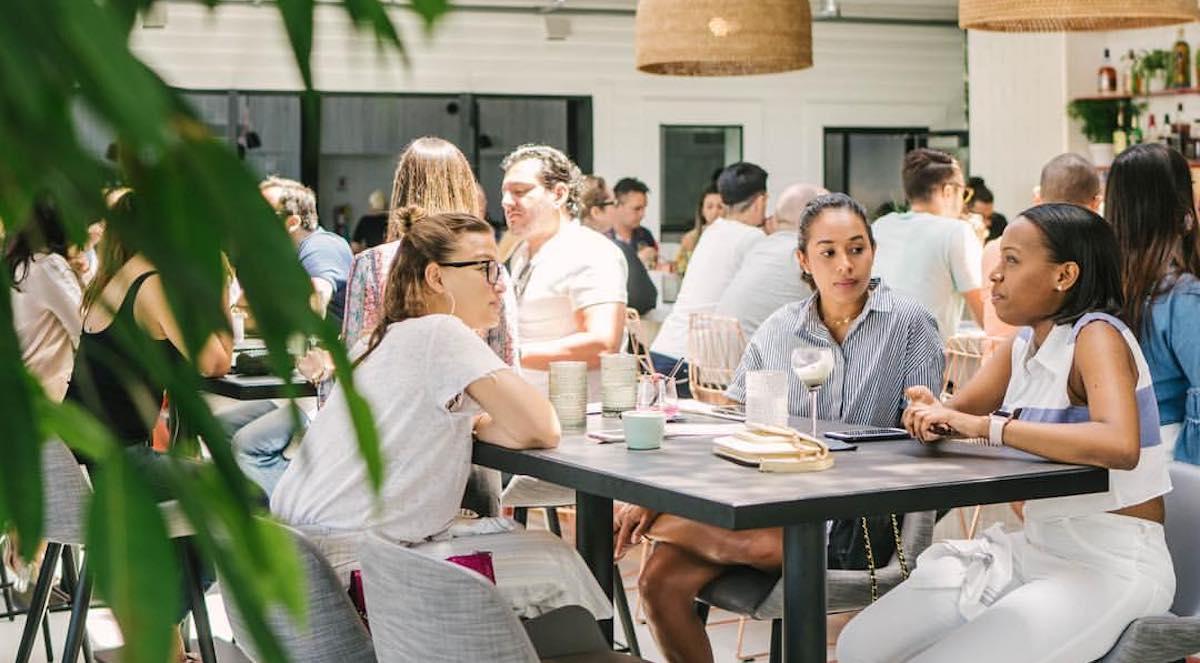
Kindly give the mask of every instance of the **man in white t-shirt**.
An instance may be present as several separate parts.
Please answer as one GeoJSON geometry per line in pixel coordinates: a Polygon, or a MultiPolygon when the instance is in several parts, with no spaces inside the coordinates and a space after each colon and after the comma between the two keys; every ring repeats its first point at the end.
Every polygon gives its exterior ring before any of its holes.
{"type": "Polygon", "coordinates": [[[769,235],[755,243],[744,259],[743,264],[723,294],[715,312],[720,315],[737,318],[747,339],[751,338],[762,322],[780,307],[807,298],[813,291],[803,280],[797,258],[799,221],[805,206],[818,196],[829,192],[823,188],[812,184],[797,183],[786,188],[781,194],[774,213],[765,223],[769,235]]]}
{"type": "Polygon", "coordinates": [[[961,218],[968,189],[958,162],[948,154],[927,148],[918,148],[905,155],[902,174],[905,193],[912,207],[909,212],[887,214],[875,221],[872,228],[877,242],[874,273],[893,289],[916,299],[934,315],[944,339],[956,334],[965,302],[975,320],[982,325],[983,315],[982,244],[971,225],[961,218]]]}
{"type": "MultiPolygon", "coordinates": [[[[713,313],[725,290],[741,267],[746,255],[754,244],[765,236],[761,228],[765,220],[767,204],[767,172],[758,166],[745,161],[727,166],[718,177],[717,186],[726,208],[725,214],[710,224],[695,247],[675,303],[651,346],[651,357],[658,372],[668,374],[687,351],[688,324],[691,313],[713,313]]],[[[677,373],[679,396],[690,395],[687,385],[687,367],[677,373]]]]}
{"type": "Polygon", "coordinates": [[[521,241],[511,258],[510,269],[518,305],[521,364],[529,381],[544,388],[548,383],[548,367],[552,361],[570,360],[585,361],[589,366],[589,399],[599,398],[599,355],[620,350],[625,324],[627,265],[622,252],[607,238],[573,220],[578,211],[578,188],[581,178],[578,168],[560,151],[548,146],[528,145],[519,148],[503,160],[502,206],[511,233],[521,241]]]}

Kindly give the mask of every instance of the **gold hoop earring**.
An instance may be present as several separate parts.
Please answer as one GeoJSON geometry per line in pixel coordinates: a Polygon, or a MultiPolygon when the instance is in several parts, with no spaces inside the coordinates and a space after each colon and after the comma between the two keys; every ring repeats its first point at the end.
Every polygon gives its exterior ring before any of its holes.
{"type": "Polygon", "coordinates": [[[456,301],[452,293],[446,290],[445,294],[450,300],[450,310],[449,315],[454,315],[456,308],[456,301]]]}

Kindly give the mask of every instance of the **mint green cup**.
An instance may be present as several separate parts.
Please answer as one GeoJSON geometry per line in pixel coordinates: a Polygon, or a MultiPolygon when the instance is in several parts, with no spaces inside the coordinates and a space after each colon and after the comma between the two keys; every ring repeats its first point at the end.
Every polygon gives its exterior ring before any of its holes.
{"type": "Polygon", "coordinates": [[[666,417],[664,413],[659,411],[627,411],[621,414],[627,449],[632,450],[654,450],[660,448],[664,437],[666,417]]]}

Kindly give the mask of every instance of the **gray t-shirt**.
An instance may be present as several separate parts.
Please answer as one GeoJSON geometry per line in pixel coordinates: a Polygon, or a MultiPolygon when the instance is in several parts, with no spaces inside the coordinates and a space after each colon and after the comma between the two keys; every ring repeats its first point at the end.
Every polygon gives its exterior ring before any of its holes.
{"type": "Polygon", "coordinates": [[[372,529],[397,542],[416,543],[443,533],[457,516],[470,469],[474,417],[481,409],[464,391],[472,382],[507,367],[477,334],[452,315],[428,315],[392,324],[379,346],[354,370],[354,381],[368,405],[377,425],[385,476],[377,501],[371,491],[342,387],[336,386],[328,402],[313,421],[298,452],[271,496],[271,512],[290,525],[344,532],[372,529]]]}
{"type": "Polygon", "coordinates": [[[795,255],[798,242],[798,233],[794,230],[781,230],[757,241],[745,256],[741,267],[725,290],[716,309],[717,314],[737,318],[747,338],[751,337],[765,319],[782,306],[805,299],[812,294],[812,290],[802,279],[798,260],[795,255]]]}
{"type": "Polygon", "coordinates": [[[961,319],[964,301],[962,294],[982,287],[982,243],[966,221],[919,213],[891,213],[875,221],[872,228],[877,244],[873,273],[896,291],[917,300],[935,317],[943,339],[954,335],[961,319]]]}

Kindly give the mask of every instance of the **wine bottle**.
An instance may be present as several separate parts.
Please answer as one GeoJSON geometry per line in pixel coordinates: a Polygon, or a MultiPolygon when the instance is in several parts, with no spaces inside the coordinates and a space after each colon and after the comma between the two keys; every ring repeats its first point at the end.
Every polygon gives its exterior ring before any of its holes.
{"type": "Polygon", "coordinates": [[[1114,153],[1119,154],[1125,150],[1128,146],[1128,136],[1125,126],[1124,107],[1118,107],[1117,123],[1112,135],[1112,141],[1114,153]]]}
{"type": "Polygon", "coordinates": [[[1173,47],[1173,60],[1170,81],[1170,86],[1174,88],[1189,88],[1191,84],[1191,62],[1190,47],[1186,40],[1184,30],[1181,26],[1177,33],[1177,40],[1173,47]]]}
{"type": "Polygon", "coordinates": [[[1098,71],[1098,92],[1102,94],[1109,94],[1116,93],[1117,89],[1117,73],[1111,62],[1110,51],[1106,47],[1104,54],[1102,65],[1098,71]]]}

